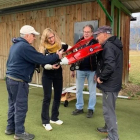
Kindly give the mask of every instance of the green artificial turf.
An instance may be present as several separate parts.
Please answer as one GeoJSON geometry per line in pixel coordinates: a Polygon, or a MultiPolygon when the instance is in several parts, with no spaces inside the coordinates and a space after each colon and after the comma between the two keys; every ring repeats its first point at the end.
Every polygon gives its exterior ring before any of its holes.
{"type": "MultiPolygon", "coordinates": [[[[85,104],[84,109],[84,114],[79,114],[81,115],[75,116],[71,115],[71,113],[75,108],[75,101],[77,100],[70,101],[68,107],[64,107],[62,103],[60,106],[60,116],[59,116],[64,122],[64,124],[60,126],[56,125],[57,124],[52,124],[53,130],[51,131],[46,131],[43,127],[41,121],[41,108],[42,104],[43,94],[42,88],[32,88],[30,89],[29,98],[29,107],[26,119],[25,125],[26,131],[35,134],[35,140],[100,140],[100,139],[105,137],[107,135],[96,132],[96,128],[104,125],[104,120],[102,114],[102,97],[97,97],[97,101],[95,113],[93,118],[86,118],[87,108],[88,99],[88,95],[84,95],[85,104]]],[[[116,108],[116,112],[118,120],[118,128],[119,132],[120,140],[140,140],[140,100],[117,99],[116,108]]],[[[11,140],[13,139],[13,135],[9,136],[5,135],[4,131],[6,127],[7,115],[7,93],[5,85],[5,81],[0,81],[0,107],[1,105],[0,112],[0,140],[11,140]]]]}

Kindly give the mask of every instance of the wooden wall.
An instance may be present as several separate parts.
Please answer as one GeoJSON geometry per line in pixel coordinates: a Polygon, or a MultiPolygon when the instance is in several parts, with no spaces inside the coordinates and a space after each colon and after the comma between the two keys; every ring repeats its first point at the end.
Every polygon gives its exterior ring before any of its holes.
{"type": "MultiPolygon", "coordinates": [[[[69,5],[70,6],[65,6],[33,11],[23,12],[19,13],[0,16],[0,79],[2,79],[5,77],[6,67],[6,62],[8,55],[10,46],[12,45],[11,40],[14,37],[18,37],[19,35],[19,31],[22,26],[26,24],[31,25],[39,32],[42,34],[43,30],[48,27],[49,27],[56,31],[60,37],[62,41],[68,43],[69,45],[73,45],[74,41],[74,22],[86,21],[93,20],[98,20],[99,22],[99,26],[101,26],[107,24],[107,18],[105,14],[101,8],[97,3],[98,2],[88,2],[88,3],[69,5]]],[[[75,82],[75,79],[70,78],[70,73],[69,66],[63,66],[63,71],[64,87],[66,87],[70,86],[70,84],[75,82]]],[[[33,83],[41,84],[41,75],[43,74],[37,74],[35,71],[32,82],[33,83]]],[[[41,34],[36,40],[34,44],[33,45],[37,50],[39,45],[41,34]]],[[[106,0],[102,0],[103,5],[107,8],[108,5],[106,0]]],[[[122,30],[125,30],[124,26],[125,28],[125,23],[123,25],[122,30]]],[[[125,46],[126,50],[129,46],[125,46]]]]}
{"type": "MultiPolygon", "coordinates": [[[[129,67],[129,42],[130,38],[129,40],[130,36],[130,16],[127,15],[123,12],[121,12],[120,23],[120,38],[122,42],[123,46],[123,61],[122,59],[123,63],[123,76],[122,80],[125,85],[127,83],[129,79],[128,80],[129,76],[129,72],[128,67],[129,69],[128,65],[129,67]]],[[[117,28],[118,24],[117,26],[118,20],[118,10],[120,10],[115,7],[114,12],[114,35],[117,35],[117,28]]]]}
{"type": "Polygon", "coordinates": [[[122,11],[121,13],[121,32],[120,34],[123,45],[123,79],[122,79],[124,84],[128,82],[129,78],[128,80],[129,76],[129,46],[130,30],[130,17],[124,13],[122,11]]]}
{"type": "MultiPolygon", "coordinates": [[[[22,26],[26,24],[32,25],[36,30],[42,34],[43,30],[48,27],[49,27],[55,30],[63,41],[69,43],[67,44],[73,45],[74,39],[74,22],[86,21],[93,20],[99,20],[99,26],[104,25],[106,22],[106,17],[104,13],[100,7],[97,3],[98,2],[87,2],[89,3],[78,4],[66,6],[47,9],[26,12],[14,14],[4,16],[0,16],[0,68],[0,79],[3,79],[5,76],[6,67],[6,62],[8,55],[9,49],[12,43],[11,44],[11,39],[14,37],[18,37],[19,35],[19,31],[22,26]]],[[[69,84],[74,82],[74,80],[70,76],[69,66],[63,66],[63,68],[64,87],[71,85],[69,84]]],[[[41,74],[39,74],[35,73],[32,82],[35,83],[41,84],[41,74]]],[[[37,50],[40,42],[40,37],[37,37],[37,39],[33,45],[37,50]]],[[[103,3],[105,7],[106,5],[106,1],[104,0],[103,3]]]]}
{"type": "Polygon", "coordinates": [[[0,9],[3,9],[13,7],[25,5],[38,2],[45,1],[50,1],[48,0],[12,0],[10,1],[0,0],[0,9]]]}

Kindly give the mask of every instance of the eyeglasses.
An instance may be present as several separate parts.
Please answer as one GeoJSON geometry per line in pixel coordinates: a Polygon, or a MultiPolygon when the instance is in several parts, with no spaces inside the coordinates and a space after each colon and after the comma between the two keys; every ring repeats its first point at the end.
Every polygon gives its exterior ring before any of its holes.
{"type": "Polygon", "coordinates": [[[46,39],[50,40],[55,37],[53,36],[49,37],[46,39]]]}
{"type": "Polygon", "coordinates": [[[90,31],[83,31],[83,33],[88,34],[93,33],[90,31]]]}

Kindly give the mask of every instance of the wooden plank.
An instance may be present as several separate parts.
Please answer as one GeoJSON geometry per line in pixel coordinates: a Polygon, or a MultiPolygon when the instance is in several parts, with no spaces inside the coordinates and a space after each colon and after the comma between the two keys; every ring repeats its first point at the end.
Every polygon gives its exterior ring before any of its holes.
{"type": "MultiPolygon", "coordinates": [[[[40,20],[34,20],[33,26],[37,32],[42,33],[40,32],[41,30],[41,26],[42,26],[43,29],[43,26],[44,25],[38,26],[40,24],[40,20]]],[[[36,49],[37,50],[38,50],[40,43],[40,35],[38,36],[36,36],[36,40],[34,42],[34,46],[36,49]]]]}
{"type": "Polygon", "coordinates": [[[74,42],[73,38],[74,34],[74,26],[73,19],[73,15],[67,15],[66,20],[66,25],[65,23],[66,27],[66,33],[65,31],[66,35],[66,41],[69,45],[73,45],[74,42]]]}
{"type": "Polygon", "coordinates": [[[92,3],[90,2],[86,4],[86,17],[87,15],[86,20],[89,21],[91,20],[92,13],[91,15],[92,11],[92,3]]]}
{"type": "MultiPolygon", "coordinates": [[[[65,15],[66,15],[66,7],[64,6],[63,5],[60,9],[60,15],[58,16],[62,15],[60,16],[65,15]]],[[[55,14],[55,16],[56,16],[56,15],[55,14]]]]}
{"type": "Polygon", "coordinates": [[[130,17],[129,19],[128,17],[125,13],[124,16],[124,20],[123,18],[124,22],[124,26],[125,32],[124,37],[125,35],[124,40],[125,38],[124,45],[124,49],[125,47],[124,53],[125,57],[124,64],[124,69],[125,73],[124,71],[125,75],[125,83],[129,82],[128,81],[129,69],[128,71],[129,67],[129,44],[128,46],[129,41],[130,29],[130,25],[127,23],[131,23],[128,21],[130,21],[130,17]]]}
{"type": "Polygon", "coordinates": [[[71,6],[69,5],[67,6],[66,7],[66,15],[70,15],[72,10],[71,6]]]}
{"type": "MultiPolygon", "coordinates": [[[[101,9],[103,8],[99,8],[100,10],[100,17],[99,26],[102,26],[106,24],[106,16],[103,10],[101,9]]],[[[107,1],[103,0],[102,3],[105,8],[106,6],[106,2],[107,1]]]]}
{"type": "Polygon", "coordinates": [[[2,80],[5,74],[4,71],[4,56],[2,56],[1,59],[1,78],[2,80]]]}
{"type": "Polygon", "coordinates": [[[15,21],[16,19],[16,14],[11,14],[11,21],[15,21]]]}
{"type": "Polygon", "coordinates": [[[82,21],[86,21],[87,19],[86,7],[87,3],[83,3],[82,6],[82,21]]]}
{"type": "Polygon", "coordinates": [[[40,20],[38,20],[37,24],[38,23],[37,27],[39,27],[38,30],[40,33],[40,37],[41,37],[44,30],[45,28],[46,30],[46,27],[45,18],[41,18],[40,20]]]}
{"type": "Polygon", "coordinates": [[[63,42],[67,41],[66,40],[65,31],[65,16],[60,16],[59,19],[59,32],[60,30],[59,35],[60,37],[63,42]]]}
{"type": "Polygon", "coordinates": [[[60,23],[61,19],[58,18],[61,18],[57,16],[55,17],[54,18],[54,29],[53,29],[59,36],[61,39],[61,35],[60,37],[61,33],[59,26],[61,25],[58,25],[62,23],[60,23]]]}
{"type": "Polygon", "coordinates": [[[50,18],[48,17],[46,18],[45,19],[45,27],[48,28],[49,26],[50,20],[49,22],[50,18]]]}
{"type": "Polygon", "coordinates": [[[66,8],[62,7],[56,7],[55,10],[55,16],[60,16],[64,14],[65,12],[66,14],[66,8]],[[64,11],[64,12],[63,13],[63,11],[64,11]]]}
{"type": "Polygon", "coordinates": [[[53,29],[54,31],[54,23],[55,17],[50,17],[49,22],[49,28],[53,29]]]}
{"type": "Polygon", "coordinates": [[[2,74],[2,68],[3,70],[2,65],[2,57],[4,57],[0,55],[0,78],[1,80],[3,75],[2,74]]]}
{"type": "MultiPolygon", "coordinates": [[[[7,32],[6,37],[6,41],[5,52],[5,56],[8,57],[10,48],[12,44],[12,41],[11,41],[13,37],[17,37],[15,36],[13,36],[13,28],[12,30],[13,26],[13,22],[9,22],[7,23],[6,24],[6,34],[7,32]],[[9,31],[10,31],[10,32],[9,33],[9,31]]],[[[15,27],[17,28],[16,24],[15,27]]],[[[15,32],[15,34],[16,34],[16,33],[15,32]]]]}
{"type": "Polygon", "coordinates": [[[55,16],[55,8],[51,8],[44,10],[46,11],[45,14],[46,12],[46,17],[50,17],[55,16]]]}
{"type": "Polygon", "coordinates": [[[1,30],[0,37],[0,56],[2,56],[2,31],[3,27],[2,29],[2,23],[0,23],[0,32],[1,30]]]}
{"type": "Polygon", "coordinates": [[[5,17],[7,16],[1,16],[1,22],[5,22],[5,17]]]}
{"type": "Polygon", "coordinates": [[[45,11],[43,10],[39,10],[35,11],[32,11],[33,15],[33,19],[37,19],[45,17],[45,11]]]}
{"type": "Polygon", "coordinates": [[[92,2],[91,5],[91,20],[96,20],[96,14],[97,8],[97,4],[92,2]]]}
{"type": "Polygon", "coordinates": [[[75,13],[76,17],[76,21],[79,22],[82,20],[82,8],[81,4],[77,4],[76,7],[76,15],[75,13]]]}
{"type": "Polygon", "coordinates": [[[3,60],[3,70],[4,68],[3,72],[4,72],[2,79],[4,79],[6,76],[6,69],[7,57],[4,57],[3,60]]]}
{"type": "Polygon", "coordinates": [[[10,30],[11,22],[9,22],[7,23],[6,24],[7,29],[6,27],[7,39],[7,45],[5,47],[5,56],[7,57],[9,53],[9,48],[11,39],[10,38],[10,33],[12,32],[8,32],[12,30],[10,30]]]}
{"type": "Polygon", "coordinates": [[[43,1],[49,1],[47,0],[19,0],[21,1],[17,0],[14,0],[14,2],[11,0],[12,1],[8,1],[0,0],[4,3],[0,5],[0,9],[3,9],[13,7],[25,5],[33,3],[35,3],[43,1]]]}
{"type": "Polygon", "coordinates": [[[126,73],[125,68],[125,62],[126,58],[124,57],[126,57],[125,52],[125,32],[124,23],[125,25],[124,21],[125,23],[124,17],[125,19],[124,14],[125,13],[121,12],[121,38],[123,45],[123,76],[122,80],[125,84],[125,77],[126,73]]]}
{"type": "Polygon", "coordinates": [[[2,28],[2,44],[1,48],[2,46],[1,52],[4,57],[5,55],[5,51],[6,41],[5,43],[6,39],[5,40],[6,36],[6,23],[3,23],[2,28]]]}
{"type": "MultiPolygon", "coordinates": [[[[16,38],[19,37],[20,33],[19,34],[20,30],[21,26],[20,27],[19,21],[14,21],[16,22],[15,27],[16,25],[16,31],[15,29],[16,37],[15,35],[16,38]]],[[[27,23],[25,22],[23,25],[25,25],[27,23]]]]}

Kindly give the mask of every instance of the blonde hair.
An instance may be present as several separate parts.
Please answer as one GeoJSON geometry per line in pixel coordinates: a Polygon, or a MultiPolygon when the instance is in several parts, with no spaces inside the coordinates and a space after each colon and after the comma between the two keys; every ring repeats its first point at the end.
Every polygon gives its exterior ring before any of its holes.
{"type": "Polygon", "coordinates": [[[55,43],[57,43],[60,47],[61,49],[61,41],[59,37],[58,36],[55,31],[54,31],[50,28],[46,28],[43,32],[42,37],[41,35],[41,40],[39,48],[39,52],[44,53],[45,49],[45,45],[49,44],[49,41],[48,43],[47,39],[50,34],[50,33],[54,34],[55,39],[55,43]]]}

